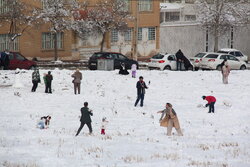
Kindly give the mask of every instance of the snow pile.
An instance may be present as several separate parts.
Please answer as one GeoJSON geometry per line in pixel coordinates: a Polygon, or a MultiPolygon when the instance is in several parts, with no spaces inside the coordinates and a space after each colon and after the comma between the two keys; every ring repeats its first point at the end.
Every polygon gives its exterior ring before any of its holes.
{"type": "MultiPolygon", "coordinates": [[[[145,96],[145,104],[143,108],[133,106],[136,99],[136,90],[135,86],[138,79],[127,76],[119,76],[117,71],[82,71],[83,78],[80,95],[74,95],[71,74],[75,71],[65,70],[52,70],[53,79],[52,84],[53,94],[44,94],[44,84],[39,84],[37,92],[31,92],[31,71],[25,71],[20,78],[24,87],[17,90],[9,85],[13,85],[15,81],[15,73],[11,71],[0,71],[0,166],[19,166],[36,167],[51,166],[80,167],[84,166],[93,167],[111,167],[118,166],[143,167],[160,166],[183,167],[250,167],[249,159],[250,155],[250,113],[248,105],[250,97],[250,71],[231,71],[229,78],[229,85],[224,85],[221,81],[221,73],[216,71],[179,72],[167,71],[137,71],[137,77],[142,75],[146,83],[151,82],[145,96]],[[166,128],[160,127],[159,122],[160,115],[156,112],[163,109],[166,102],[170,102],[177,113],[184,136],[179,137],[173,128],[174,135],[170,137],[166,136],[166,128]],[[88,135],[88,129],[85,125],[78,137],[74,137],[79,126],[80,109],[85,101],[89,101],[89,106],[93,111],[92,123],[93,135],[88,135]],[[200,98],[204,95],[214,95],[217,99],[214,114],[208,114],[208,108],[198,107],[199,103],[202,107],[206,103],[200,98]],[[35,127],[41,116],[51,115],[50,128],[41,130],[35,127]],[[103,116],[110,121],[106,129],[106,135],[101,135],[101,125],[103,116]]],[[[40,74],[48,73],[44,70],[40,70],[40,74]]]]}

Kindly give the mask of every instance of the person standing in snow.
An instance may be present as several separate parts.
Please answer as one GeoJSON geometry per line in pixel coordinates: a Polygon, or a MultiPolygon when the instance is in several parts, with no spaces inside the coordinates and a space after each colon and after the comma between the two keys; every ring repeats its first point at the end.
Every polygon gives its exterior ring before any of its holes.
{"type": "Polygon", "coordinates": [[[160,113],[162,114],[160,120],[159,119],[160,125],[160,126],[167,127],[167,135],[170,136],[171,136],[172,129],[174,126],[179,136],[183,136],[180,126],[178,118],[176,113],[174,109],[173,109],[171,104],[170,103],[166,103],[166,109],[163,110],[156,113],[160,113]]]}
{"type": "Polygon", "coordinates": [[[77,94],[77,90],[78,90],[78,94],[80,94],[80,88],[82,77],[82,73],[78,70],[80,69],[77,69],[74,74],[73,74],[70,76],[74,78],[72,82],[74,85],[74,93],[77,94]]]}
{"type": "Polygon", "coordinates": [[[180,49],[179,49],[175,55],[176,55],[176,56],[177,61],[176,59],[177,66],[177,71],[181,71],[183,60],[184,55],[180,49]]]}
{"type": "Polygon", "coordinates": [[[32,74],[32,80],[33,86],[31,91],[34,92],[36,91],[38,84],[38,83],[42,82],[40,80],[40,76],[38,68],[37,70],[36,68],[32,74]]]}
{"type": "Polygon", "coordinates": [[[204,106],[207,107],[209,106],[209,112],[207,113],[212,113],[210,112],[214,113],[215,109],[214,108],[215,102],[216,104],[216,98],[213,96],[202,96],[202,97],[203,100],[207,100],[209,102],[204,106]]]}
{"type": "Polygon", "coordinates": [[[136,64],[132,64],[131,69],[132,74],[132,78],[136,78],[136,74],[137,66],[136,64]]]}
{"type": "Polygon", "coordinates": [[[46,76],[48,74],[44,73],[43,76],[43,78],[45,86],[45,94],[46,92],[46,87],[47,83],[46,76]]]}
{"type": "Polygon", "coordinates": [[[102,120],[101,130],[101,134],[104,135],[105,135],[105,130],[108,123],[108,120],[107,122],[106,118],[105,116],[102,120]]]}
{"type": "Polygon", "coordinates": [[[224,84],[228,84],[228,77],[230,72],[230,68],[227,61],[223,63],[225,64],[222,66],[222,79],[224,84]]]}
{"type": "Polygon", "coordinates": [[[51,75],[51,71],[48,71],[48,73],[45,78],[46,82],[46,86],[45,93],[52,93],[51,84],[52,84],[53,76],[51,75]]]}
{"type": "Polygon", "coordinates": [[[137,99],[134,105],[136,107],[139,101],[140,101],[140,106],[143,107],[143,103],[145,94],[145,89],[148,89],[148,87],[147,87],[145,82],[143,81],[143,77],[141,76],[140,75],[139,80],[136,85],[137,91],[137,99]]]}
{"type": "Polygon", "coordinates": [[[89,132],[91,135],[92,131],[92,127],[91,123],[92,121],[90,116],[93,116],[92,109],[91,111],[88,107],[88,102],[84,102],[84,107],[81,108],[81,116],[80,121],[81,123],[79,128],[75,136],[79,136],[78,135],[85,124],[87,124],[87,125],[89,129],[89,132]]]}

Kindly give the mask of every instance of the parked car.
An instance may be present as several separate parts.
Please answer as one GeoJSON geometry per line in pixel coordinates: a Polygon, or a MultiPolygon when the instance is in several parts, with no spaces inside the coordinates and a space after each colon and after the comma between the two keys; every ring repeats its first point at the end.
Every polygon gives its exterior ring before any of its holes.
{"type": "Polygon", "coordinates": [[[203,52],[201,53],[199,53],[194,56],[195,57],[190,58],[190,60],[194,66],[194,68],[196,71],[199,70],[201,63],[200,62],[202,57],[203,57],[208,53],[203,52]]]}
{"type": "Polygon", "coordinates": [[[88,68],[91,70],[96,70],[97,68],[97,60],[100,59],[113,59],[114,61],[114,69],[119,69],[122,62],[123,63],[124,63],[126,68],[129,69],[131,69],[132,64],[136,64],[138,69],[139,66],[137,61],[127,58],[127,57],[120,53],[112,52],[95,52],[89,59],[88,64],[88,68]]]}
{"type": "MultiPolygon", "coordinates": [[[[154,55],[150,60],[148,64],[148,68],[151,69],[169,70],[176,70],[177,68],[176,56],[173,54],[163,54],[159,53],[159,54],[154,55]]],[[[188,68],[189,70],[193,70],[194,67],[191,62],[187,59],[189,63],[187,64],[189,64],[188,68]]],[[[183,65],[182,69],[185,69],[183,65]]]]}
{"type": "Polygon", "coordinates": [[[200,68],[202,69],[206,69],[221,70],[221,64],[225,58],[227,61],[231,69],[238,70],[245,70],[246,68],[246,64],[245,62],[238,59],[234,56],[229,54],[221,53],[219,53],[207,52],[205,56],[200,59],[200,68]]]}
{"type": "Polygon", "coordinates": [[[241,51],[234,49],[228,48],[225,48],[221,49],[217,52],[219,53],[223,53],[230,54],[234,56],[240,60],[245,61],[247,64],[248,60],[248,56],[243,54],[241,51]]]}
{"type": "Polygon", "coordinates": [[[22,55],[21,53],[17,52],[9,52],[8,54],[10,62],[9,65],[9,69],[11,70],[15,70],[16,68],[23,69],[34,69],[37,65],[38,64],[34,61],[29,60],[22,55]]]}

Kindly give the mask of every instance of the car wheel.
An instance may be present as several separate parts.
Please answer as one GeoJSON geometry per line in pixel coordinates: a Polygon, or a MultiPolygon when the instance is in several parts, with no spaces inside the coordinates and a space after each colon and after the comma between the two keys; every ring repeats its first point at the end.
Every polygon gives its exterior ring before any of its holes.
{"type": "Polygon", "coordinates": [[[170,66],[166,66],[165,65],[164,70],[171,70],[171,67],[170,66]]]}
{"type": "Polygon", "coordinates": [[[153,70],[153,68],[149,67],[148,68],[149,70],[153,70]]]}
{"type": "Polygon", "coordinates": [[[32,66],[28,69],[33,70],[37,67],[33,65],[34,66],[32,66]]]}
{"type": "Polygon", "coordinates": [[[195,67],[195,71],[198,71],[199,69],[199,67],[195,67]]]}
{"type": "Polygon", "coordinates": [[[240,70],[245,70],[246,68],[245,64],[244,66],[243,64],[240,68],[240,70]]]}
{"type": "Polygon", "coordinates": [[[221,71],[222,69],[222,68],[219,64],[216,68],[216,70],[221,71]]]}

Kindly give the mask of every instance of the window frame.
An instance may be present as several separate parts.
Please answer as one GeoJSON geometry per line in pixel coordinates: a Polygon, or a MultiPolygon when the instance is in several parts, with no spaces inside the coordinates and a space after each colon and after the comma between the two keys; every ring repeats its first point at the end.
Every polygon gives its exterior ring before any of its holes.
{"type": "Polygon", "coordinates": [[[156,40],[156,28],[154,27],[148,27],[148,40],[156,40]],[[153,31],[152,32],[152,30],[153,30],[153,31]]]}
{"type": "MultiPolygon", "coordinates": [[[[41,45],[42,50],[51,50],[55,49],[54,42],[53,32],[42,32],[42,47],[41,45]]],[[[63,49],[64,47],[64,32],[57,32],[57,49],[63,49]]]]}
{"type": "Polygon", "coordinates": [[[153,11],[153,0],[139,0],[138,8],[139,12],[144,12],[153,11]]]}

